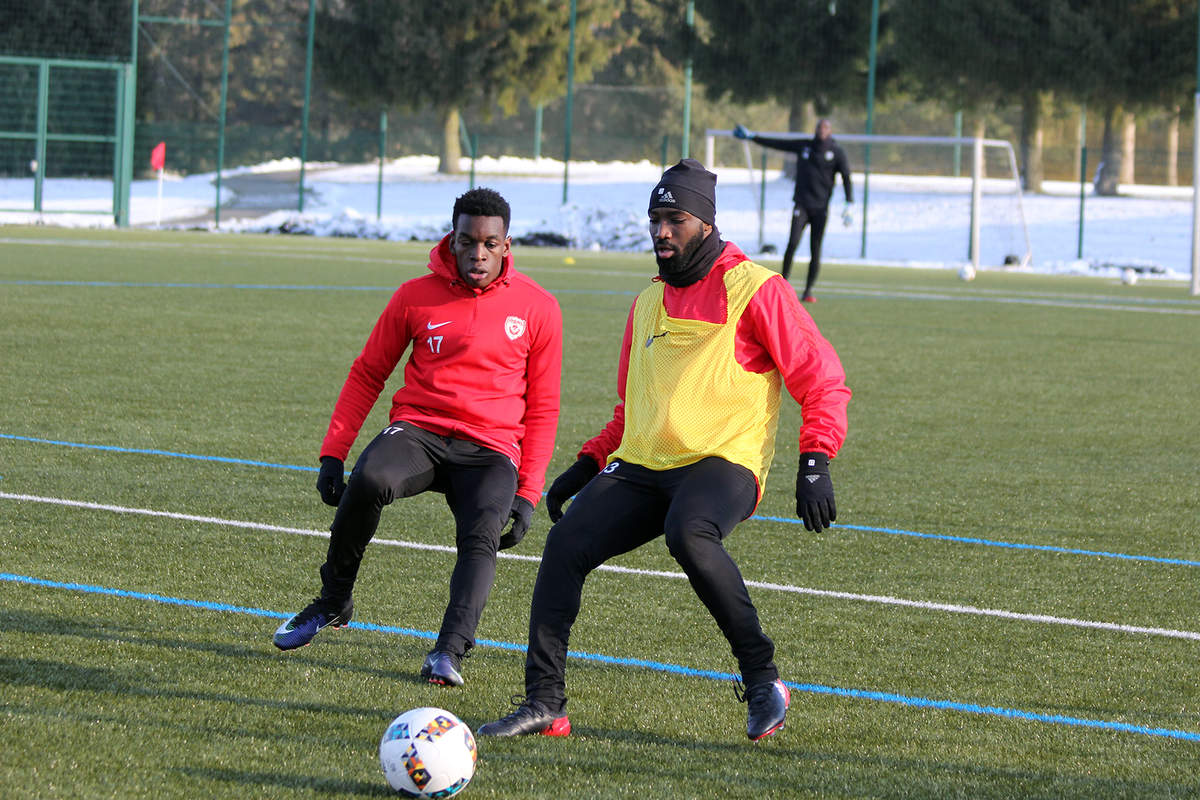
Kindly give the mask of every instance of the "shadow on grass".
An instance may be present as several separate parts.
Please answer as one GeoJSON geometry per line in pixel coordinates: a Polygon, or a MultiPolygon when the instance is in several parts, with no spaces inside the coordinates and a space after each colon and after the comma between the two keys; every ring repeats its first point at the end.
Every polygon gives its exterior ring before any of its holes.
{"type": "Polygon", "coordinates": [[[130,681],[124,673],[116,669],[84,666],[66,662],[49,660],[0,657],[0,684],[43,688],[55,691],[91,691],[136,697],[159,699],[177,699],[210,703],[223,703],[292,712],[328,714],[355,717],[380,717],[379,707],[356,707],[338,703],[318,703],[278,700],[225,692],[193,691],[130,681]]]}
{"type": "Polygon", "coordinates": [[[385,680],[425,682],[419,678],[420,666],[428,650],[427,642],[414,640],[398,648],[390,641],[383,646],[376,637],[339,630],[325,632],[320,640],[309,646],[286,652],[278,650],[271,642],[274,623],[245,644],[233,644],[148,634],[145,629],[111,620],[81,622],[74,618],[48,613],[0,610],[0,630],[34,634],[70,636],[101,642],[117,642],[178,651],[185,650],[235,659],[278,662],[282,659],[311,667],[357,673],[385,680]],[[378,654],[386,652],[386,659],[404,665],[403,669],[378,668],[355,663],[344,657],[348,649],[356,655],[366,649],[370,651],[367,657],[378,659],[378,654]],[[318,654],[324,651],[343,657],[321,658],[318,654]]]}
{"type": "MultiPolygon", "coordinates": [[[[676,796],[699,796],[736,778],[737,788],[730,796],[790,797],[806,795],[1006,798],[1015,796],[1068,798],[1200,796],[1200,788],[1191,770],[1145,780],[1073,772],[1095,761],[1010,766],[1012,754],[994,753],[995,764],[955,761],[943,755],[913,758],[895,754],[906,745],[882,742],[846,743],[842,750],[821,747],[807,730],[791,727],[755,745],[731,732],[729,740],[709,741],[623,729],[578,725],[569,740],[545,740],[541,737],[481,741],[481,757],[502,785],[508,776],[546,773],[549,785],[560,785],[573,774],[626,793],[627,767],[634,765],[643,786],[676,787],[676,796]]],[[[173,684],[157,685],[118,666],[72,663],[62,659],[0,657],[0,686],[41,688],[64,692],[83,691],[157,700],[169,699],[262,708],[288,714],[316,714],[382,717],[377,707],[291,701],[218,690],[192,690],[173,684]]],[[[227,645],[151,636],[120,622],[93,627],[58,615],[0,612],[3,629],[212,653],[244,663],[252,671],[256,660],[277,662],[282,659],[334,670],[354,669],[395,679],[396,673],[275,652],[267,639],[258,646],[227,645]]],[[[255,786],[302,788],[330,794],[391,796],[381,777],[380,785],[308,775],[196,767],[186,771],[197,778],[255,786]]],[[[1097,750],[1134,759],[1142,748],[1183,747],[1177,743],[1089,732],[1097,750]]],[[[96,711],[76,710],[78,702],[66,709],[8,706],[15,713],[96,720],[96,711]]],[[[260,736],[262,731],[222,729],[224,736],[260,736]]],[[[412,642],[412,656],[417,664],[426,644],[412,642]]],[[[398,674],[400,678],[420,682],[415,669],[398,674]]],[[[178,727],[179,719],[162,720],[161,725],[178,727]]],[[[213,732],[202,724],[194,728],[199,735],[213,732]]],[[[127,721],[115,715],[113,723],[127,721]]]]}
{"type": "MultiPolygon", "coordinates": [[[[426,650],[425,643],[413,642],[411,647],[386,649],[387,660],[399,658],[412,668],[400,671],[351,664],[349,660],[371,658],[383,653],[378,645],[344,640],[328,647],[329,658],[323,659],[299,652],[280,653],[270,642],[270,630],[248,645],[201,641],[146,630],[123,620],[85,618],[41,612],[0,611],[0,630],[37,637],[74,637],[106,647],[111,643],[163,650],[164,658],[179,658],[182,651],[229,662],[226,666],[213,662],[185,682],[159,680],[151,673],[133,669],[121,661],[97,655],[85,646],[78,652],[92,655],[62,655],[75,648],[38,648],[29,656],[0,655],[0,695],[15,700],[14,690],[27,687],[65,694],[81,692],[158,704],[171,701],[234,708],[256,708],[298,719],[310,714],[342,719],[383,719],[389,713],[375,705],[349,704],[332,697],[328,700],[291,699],[286,684],[247,685],[235,677],[282,667],[284,679],[297,671],[324,670],[333,674],[355,672],[393,683],[425,684],[417,672],[426,650]],[[59,653],[59,658],[41,657],[36,650],[59,653]]],[[[64,703],[60,708],[39,702],[22,705],[14,703],[8,709],[25,715],[55,719],[96,720],[92,704],[64,703]]],[[[118,713],[111,721],[119,724],[123,719],[118,713]]],[[[184,655],[202,666],[204,660],[184,655]]],[[[239,731],[227,730],[229,735],[239,735],[239,731]]]]}
{"type": "Polygon", "coordinates": [[[245,787],[244,797],[261,796],[263,789],[267,787],[308,791],[335,796],[387,797],[397,797],[397,793],[391,790],[382,774],[377,782],[342,780],[296,772],[290,773],[278,773],[209,767],[188,767],[176,771],[192,780],[208,782],[215,781],[245,787]]]}
{"type": "Polygon", "coordinates": [[[1007,799],[1015,797],[1093,800],[1097,798],[1168,798],[1200,796],[1200,782],[1188,771],[1187,779],[1151,781],[1071,773],[1071,766],[1058,764],[1039,769],[932,758],[910,758],[888,754],[886,744],[869,745],[867,754],[813,749],[800,731],[783,731],[758,743],[702,741],[662,736],[641,731],[575,726],[569,739],[555,741],[534,736],[503,740],[482,739],[479,760],[495,773],[511,768],[514,773],[528,774],[531,768],[561,773],[564,763],[575,777],[567,780],[612,781],[615,796],[636,796],[655,787],[671,786],[675,797],[705,797],[717,786],[726,787],[723,797],[767,797],[930,798],[961,797],[1007,799]],[[622,775],[619,763],[637,763],[636,778],[622,775]],[[680,758],[674,753],[684,753],[686,763],[674,764],[664,760],[680,758]],[[640,757],[643,752],[661,752],[665,758],[640,757]]]}
{"type": "Polygon", "coordinates": [[[100,667],[87,667],[59,661],[5,657],[0,657],[0,684],[12,686],[25,686],[38,687],[58,691],[126,691],[129,687],[117,670],[100,667]]]}

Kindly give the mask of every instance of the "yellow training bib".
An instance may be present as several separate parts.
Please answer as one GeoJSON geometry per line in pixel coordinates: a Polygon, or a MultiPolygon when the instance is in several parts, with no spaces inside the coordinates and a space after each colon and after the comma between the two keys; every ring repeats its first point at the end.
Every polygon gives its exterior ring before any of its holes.
{"type": "Polygon", "coordinates": [[[658,470],[680,467],[714,456],[747,467],[757,478],[762,493],[774,452],[779,413],[781,380],[778,370],[751,373],[736,362],[734,351],[737,326],[753,295],[774,272],[746,260],[723,275],[728,307],[724,324],[668,317],[663,303],[665,285],[657,281],[638,296],[633,316],[633,337],[627,373],[624,435],[610,459],[620,459],[658,470]]]}

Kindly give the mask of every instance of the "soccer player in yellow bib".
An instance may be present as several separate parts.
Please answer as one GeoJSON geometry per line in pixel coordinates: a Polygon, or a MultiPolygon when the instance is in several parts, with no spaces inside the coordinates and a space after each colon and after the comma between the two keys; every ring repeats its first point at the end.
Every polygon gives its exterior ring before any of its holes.
{"type": "Polygon", "coordinates": [[[722,241],[715,225],[715,175],[694,159],[684,159],[665,172],[651,193],[647,216],[659,273],[634,302],[627,321],[619,361],[616,404],[612,420],[580,449],[577,461],[555,480],[547,494],[547,508],[554,524],[548,536],[533,593],[523,701],[512,713],[477,730],[483,736],[567,735],[565,664],[570,630],[580,610],[583,581],[593,569],[660,536],[728,641],[740,671],[748,710],[747,735],[754,741],[782,728],[790,697],[774,663],[774,643],[764,632],[739,570],[722,544],[737,524],[753,513],[762,496],[774,452],[782,386],[800,403],[803,421],[799,435],[800,464],[796,484],[797,513],[808,530],[822,531],[837,517],[828,464],[845,441],[849,392],[838,356],[782,276],[750,261],[735,244],[722,241]]]}

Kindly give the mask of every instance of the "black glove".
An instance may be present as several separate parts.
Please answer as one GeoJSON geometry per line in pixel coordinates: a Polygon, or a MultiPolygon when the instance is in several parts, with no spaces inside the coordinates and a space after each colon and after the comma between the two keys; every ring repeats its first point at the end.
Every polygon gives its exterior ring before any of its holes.
{"type": "Polygon", "coordinates": [[[801,453],[796,486],[797,513],[807,530],[819,532],[828,527],[836,518],[836,509],[834,493],[828,467],[829,459],[825,454],[818,452],[801,453]]]}
{"type": "Polygon", "coordinates": [[[321,496],[322,501],[328,505],[336,507],[339,503],[346,486],[344,479],[344,462],[332,456],[323,456],[321,460],[321,465],[317,481],[317,489],[321,496]]]}
{"type": "Polygon", "coordinates": [[[510,514],[513,524],[507,533],[501,536],[499,543],[499,549],[504,550],[512,547],[519,543],[527,532],[530,526],[533,510],[533,505],[529,500],[515,495],[510,514]]]}
{"type": "Polygon", "coordinates": [[[576,462],[559,476],[553,483],[547,493],[546,503],[551,522],[557,522],[563,517],[562,504],[580,491],[599,472],[599,468],[594,460],[587,456],[580,456],[576,462]]]}

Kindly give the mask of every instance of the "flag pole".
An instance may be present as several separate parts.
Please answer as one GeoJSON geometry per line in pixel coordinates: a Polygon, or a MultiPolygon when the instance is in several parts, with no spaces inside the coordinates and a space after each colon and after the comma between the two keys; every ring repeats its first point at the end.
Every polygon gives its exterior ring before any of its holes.
{"type": "Polygon", "coordinates": [[[166,146],[165,142],[159,142],[153,149],[151,153],[150,164],[152,168],[156,171],[158,176],[157,199],[156,227],[161,228],[162,212],[163,182],[165,166],[165,158],[166,146]]]}

